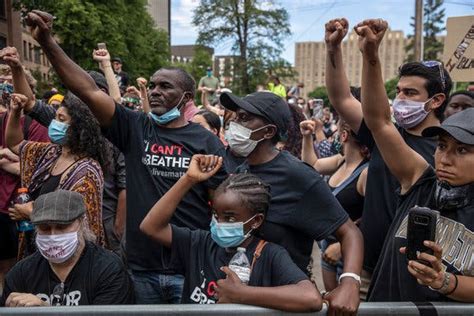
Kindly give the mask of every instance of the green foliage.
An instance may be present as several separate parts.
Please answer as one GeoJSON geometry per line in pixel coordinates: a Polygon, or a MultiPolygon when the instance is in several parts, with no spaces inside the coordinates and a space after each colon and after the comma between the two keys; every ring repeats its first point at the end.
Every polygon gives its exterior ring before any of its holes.
{"type": "Polygon", "coordinates": [[[233,54],[239,56],[236,61],[233,91],[237,93],[243,94],[252,92],[257,84],[266,79],[270,64],[278,61],[283,48],[282,43],[285,38],[291,34],[287,11],[273,1],[239,0],[201,0],[199,6],[194,10],[193,23],[199,31],[198,42],[204,45],[226,45],[232,48],[233,54]]]}
{"type": "Polygon", "coordinates": [[[396,89],[399,79],[397,78],[392,78],[394,79],[387,80],[384,85],[385,85],[385,88],[388,98],[392,100],[395,99],[397,93],[396,89]]]}
{"type": "MultiPolygon", "coordinates": [[[[443,50],[443,43],[437,40],[436,36],[445,30],[444,22],[445,10],[443,7],[443,0],[424,0],[423,31],[424,32],[423,39],[424,40],[423,47],[423,60],[437,60],[439,55],[443,50]]],[[[408,35],[408,38],[411,39],[405,49],[405,51],[409,53],[407,56],[407,61],[413,61],[415,60],[413,52],[414,50],[414,35],[408,35]]],[[[412,23],[410,24],[414,29],[414,17],[412,17],[412,23]]]]}
{"type": "Polygon", "coordinates": [[[328,93],[326,87],[316,87],[313,91],[308,94],[308,98],[323,99],[325,108],[326,107],[331,107],[330,101],[329,100],[328,93]]]}
{"type": "Polygon", "coordinates": [[[146,0],[98,0],[94,1],[80,0],[63,0],[59,1],[43,0],[17,0],[15,4],[17,8],[22,7],[27,10],[38,9],[46,11],[56,16],[53,29],[60,42],[61,46],[69,56],[85,69],[98,69],[97,63],[92,60],[92,50],[97,47],[97,43],[104,42],[112,56],[121,57],[124,63],[123,70],[129,72],[132,78],[140,76],[148,77],[155,71],[161,67],[168,64],[169,54],[168,37],[165,31],[153,29],[153,20],[146,10],[146,0]]]}

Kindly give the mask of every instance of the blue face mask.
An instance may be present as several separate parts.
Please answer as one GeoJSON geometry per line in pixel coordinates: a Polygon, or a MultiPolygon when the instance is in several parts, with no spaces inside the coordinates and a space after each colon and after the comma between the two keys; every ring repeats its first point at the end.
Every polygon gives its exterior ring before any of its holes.
{"type": "Polygon", "coordinates": [[[244,225],[253,219],[257,214],[245,222],[240,222],[230,223],[232,222],[219,223],[213,215],[210,226],[211,237],[220,247],[225,248],[230,248],[239,246],[242,243],[250,236],[252,229],[246,234],[244,234],[244,225]]]}
{"type": "Polygon", "coordinates": [[[207,76],[207,77],[211,77],[212,75],[212,71],[208,71],[206,72],[207,76]]]}
{"type": "Polygon", "coordinates": [[[165,125],[170,122],[180,117],[181,115],[179,108],[179,106],[184,98],[186,91],[182,96],[180,100],[177,105],[167,112],[162,115],[158,115],[152,112],[149,112],[149,116],[159,125],[165,125]]]}
{"type": "Polygon", "coordinates": [[[65,143],[66,139],[66,134],[69,127],[69,124],[57,121],[58,120],[53,119],[48,128],[48,135],[52,143],[58,144],[61,145],[65,143]]]}

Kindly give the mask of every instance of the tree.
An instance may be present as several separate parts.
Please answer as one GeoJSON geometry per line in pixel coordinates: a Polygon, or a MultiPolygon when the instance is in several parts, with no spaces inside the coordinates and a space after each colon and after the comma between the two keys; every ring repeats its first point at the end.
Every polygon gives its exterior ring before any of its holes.
{"type": "Polygon", "coordinates": [[[16,0],[15,7],[28,11],[34,9],[39,9],[51,13],[56,17],[53,30],[58,38],[61,46],[72,59],[85,69],[94,69],[98,66],[91,58],[92,50],[97,47],[97,42],[105,42],[111,55],[121,57],[124,62],[124,70],[134,77],[151,75],[154,71],[168,63],[169,55],[168,38],[165,31],[153,29],[153,20],[146,10],[146,0],[113,0],[109,1],[101,0],[94,1],[78,0],[63,0],[59,1],[45,0],[16,0]]]}
{"type": "Polygon", "coordinates": [[[283,48],[282,43],[283,39],[291,34],[287,11],[272,1],[240,0],[201,0],[199,6],[194,10],[193,23],[199,31],[198,42],[204,45],[222,45],[229,44],[232,48],[232,53],[237,54],[233,88],[238,93],[249,93],[255,89],[255,78],[267,77],[265,72],[269,63],[278,60],[283,48]]]}
{"type": "Polygon", "coordinates": [[[395,98],[397,94],[396,88],[399,80],[398,78],[392,78],[394,79],[387,80],[384,85],[385,85],[385,88],[388,98],[392,100],[395,99],[395,98]]]}
{"type": "Polygon", "coordinates": [[[322,99],[324,102],[324,106],[327,107],[331,107],[330,101],[329,100],[328,93],[326,87],[316,87],[313,91],[308,94],[308,98],[322,99]]]}
{"type": "MultiPolygon", "coordinates": [[[[423,60],[434,60],[438,59],[438,55],[443,52],[443,43],[437,40],[436,36],[445,30],[444,22],[445,10],[443,7],[443,0],[424,0],[423,31],[424,32],[423,39],[423,60]]],[[[407,53],[407,61],[413,61],[415,60],[413,52],[414,46],[414,36],[412,35],[407,36],[410,40],[405,49],[407,53]]],[[[410,24],[414,29],[414,17],[412,17],[412,23],[410,24]]]]}

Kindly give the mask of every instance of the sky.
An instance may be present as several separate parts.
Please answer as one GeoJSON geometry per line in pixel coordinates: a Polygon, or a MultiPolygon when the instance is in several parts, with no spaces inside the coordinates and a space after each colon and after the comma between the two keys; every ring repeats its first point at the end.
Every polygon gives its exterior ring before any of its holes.
{"type": "MultiPolygon", "coordinates": [[[[411,18],[414,14],[415,0],[388,1],[384,0],[359,1],[343,0],[274,0],[286,8],[289,14],[289,21],[292,34],[284,43],[284,49],[282,57],[294,65],[295,42],[314,41],[322,41],[324,37],[324,24],[331,19],[335,18],[344,17],[348,19],[351,27],[367,18],[382,18],[388,21],[391,30],[403,30],[406,35],[412,33],[411,18]]],[[[177,45],[194,44],[197,38],[197,31],[191,22],[194,8],[199,5],[200,0],[172,0],[171,19],[171,45],[177,45]]],[[[443,6],[445,10],[445,17],[474,15],[474,0],[445,0],[443,6]]],[[[230,54],[229,48],[224,46],[214,47],[216,55],[230,54]]]]}

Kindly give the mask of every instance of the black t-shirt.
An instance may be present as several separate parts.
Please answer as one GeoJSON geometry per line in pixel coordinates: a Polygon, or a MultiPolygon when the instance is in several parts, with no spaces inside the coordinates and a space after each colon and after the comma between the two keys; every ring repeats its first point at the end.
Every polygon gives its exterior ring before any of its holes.
{"type": "MultiPolygon", "coordinates": [[[[173,234],[172,243],[173,260],[182,264],[181,274],[185,275],[185,280],[182,297],[182,303],[207,304],[214,304],[216,301],[214,297],[215,292],[214,288],[219,280],[227,277],[219,268],[228,265],[235,252],[229,252],[224,248],[218,246],[212,239],[209,231],[197,230],[192,231],[186,228],[177,227],[172,225],[173,234]]],[[[286,250],[275,244],[267,243],[263,249],[253,268],[248,285],[263,287],[270,287],[294,284],[309,278],[293,263],[286,250]]],[[[246,253],[248,259],[251,264],[259,239],[255,238],[247,247],[246,253]]]]}
{"type": "MultiPolygon", "coordinates": [[[[396,193],[400,186],[396,178],[394,177],[385,163],[375,143],[371,133],[363,120],[357,136],[362,143],[368,146],[371,151],[371,158],[368,170],[364,208],[360,228],[364,238],[364,269],[370,272],[374,270],[382,250],[382,245],[391,224],[395,216],[397,201],[397,195],[396,193]]],[[[423,157],[429,164],[434,165],[434,160],[433,155],[436,147],[436,143],[435,139],[412,135],[408,133],[403,129],[399,127],[397,128],[407,145],[423,157]]]]}
{"type": "Polygon", "coordinates": [[[103,208],[102,217],[103,221],[112,217],[115,217],[117,209],[118,200],[118,196],[120,192],[126,188],[126,182],[125,159],[123,155],[118,148],[114,146],[107,140],[107,146],[109,147],[111,159],[110,162],[111,166],[108,171],[104,175],[105,180],[104,185],[103,204],[102,202],[103,208]]]}
{"type": "MultiPolygon", "coordinates": [[[[125,155],[127,198],[126,239],[126,251],[129,268],[136,270],[153,270],[166,274],[175,274],[175,267],[169,265],[170,254],[169,250],[154,242],[139,230],[139,226],[145,216],[152,207],[177,181],[188,169],[193,154],[212,154],[224,157],[225,151],[223,144],[216,136],[199,125],[192,123],[180,128],[165,128],[158,125],[144,113],[131,111],[121,106],[117,105],[111,126],[104,133],[121,151],[125,155]]],[[[209,180],[193,186],[180,203],[170,222],[181,227],[188,227],[192,229],[209,229],[211,215],[208,200],[208,191],[217,187],[227,176],[224,167],[219,172],[209,180]]]]}
{"type": "MultiPolygon", "coordinates": [[[[407,268],[408,262],[406,255],[399,253],[399,248],[406,246],[408,215],[409,210],[416,205],[436,209],[435,197],[436,183],[436,177],[433,168],[429,167],[412,188],[406,193],[400,197],[400,201],[395,218],[386,238],[381,256],[373,275],[368,297],[370,301],[449,301],[450,299],[439,293],[417,283],[416,279],[410,274],[407,268]]],[[[463,208],[452,211],[441,210],[437,226],[436,241],[442,246],[442,259],[447,271],[455,274],[474,277],[474,257],[472,247],[474,243],[474,205],[472,204],[463,208]]]]}
{"type": "MultiPolygon", "coordinates": [[[[72,306],[83,305],[103,305],[134,304],[133,285],[119,257],[111,252],[88,241],[80,258],[69,274],[64,283],[64,296],[62,305],[72,306]]],[[[54,288],[61,282],[51,268],[49,263],[38,251],[16,264],[6,275],[4,290],[0,306],[4,306],[6,300],[11,292],[31,293],[50,304],[54,288]]]]}
{"type": "Polygon", "coordinates": [[[332,234],[344,223],[349,219],[347,214],[333,195],[327,184],[313,168],[299,160],[286,151],[282,151],[271,161],[258,165],[249,165],[245,163],[238,167],[237,173],[249,172],[258,176],[271,187],[271,203],[263,226],[259,231],[259,235],[262,239],[273,242],[282,246],[288,251],[291,257],[301,270],[306,271],[311,255],[314,240],[322,240],[332,234]]]}
{"type": "Polygon", "coordinates": [[[224,162],[226,169],[229,174],[233,173],[237,168],[239,166],[244,162],[245,162],[246,158],[244,157],[238,157],[231,153],[230,147],[227,147],[225,153],[224,162]]]}

